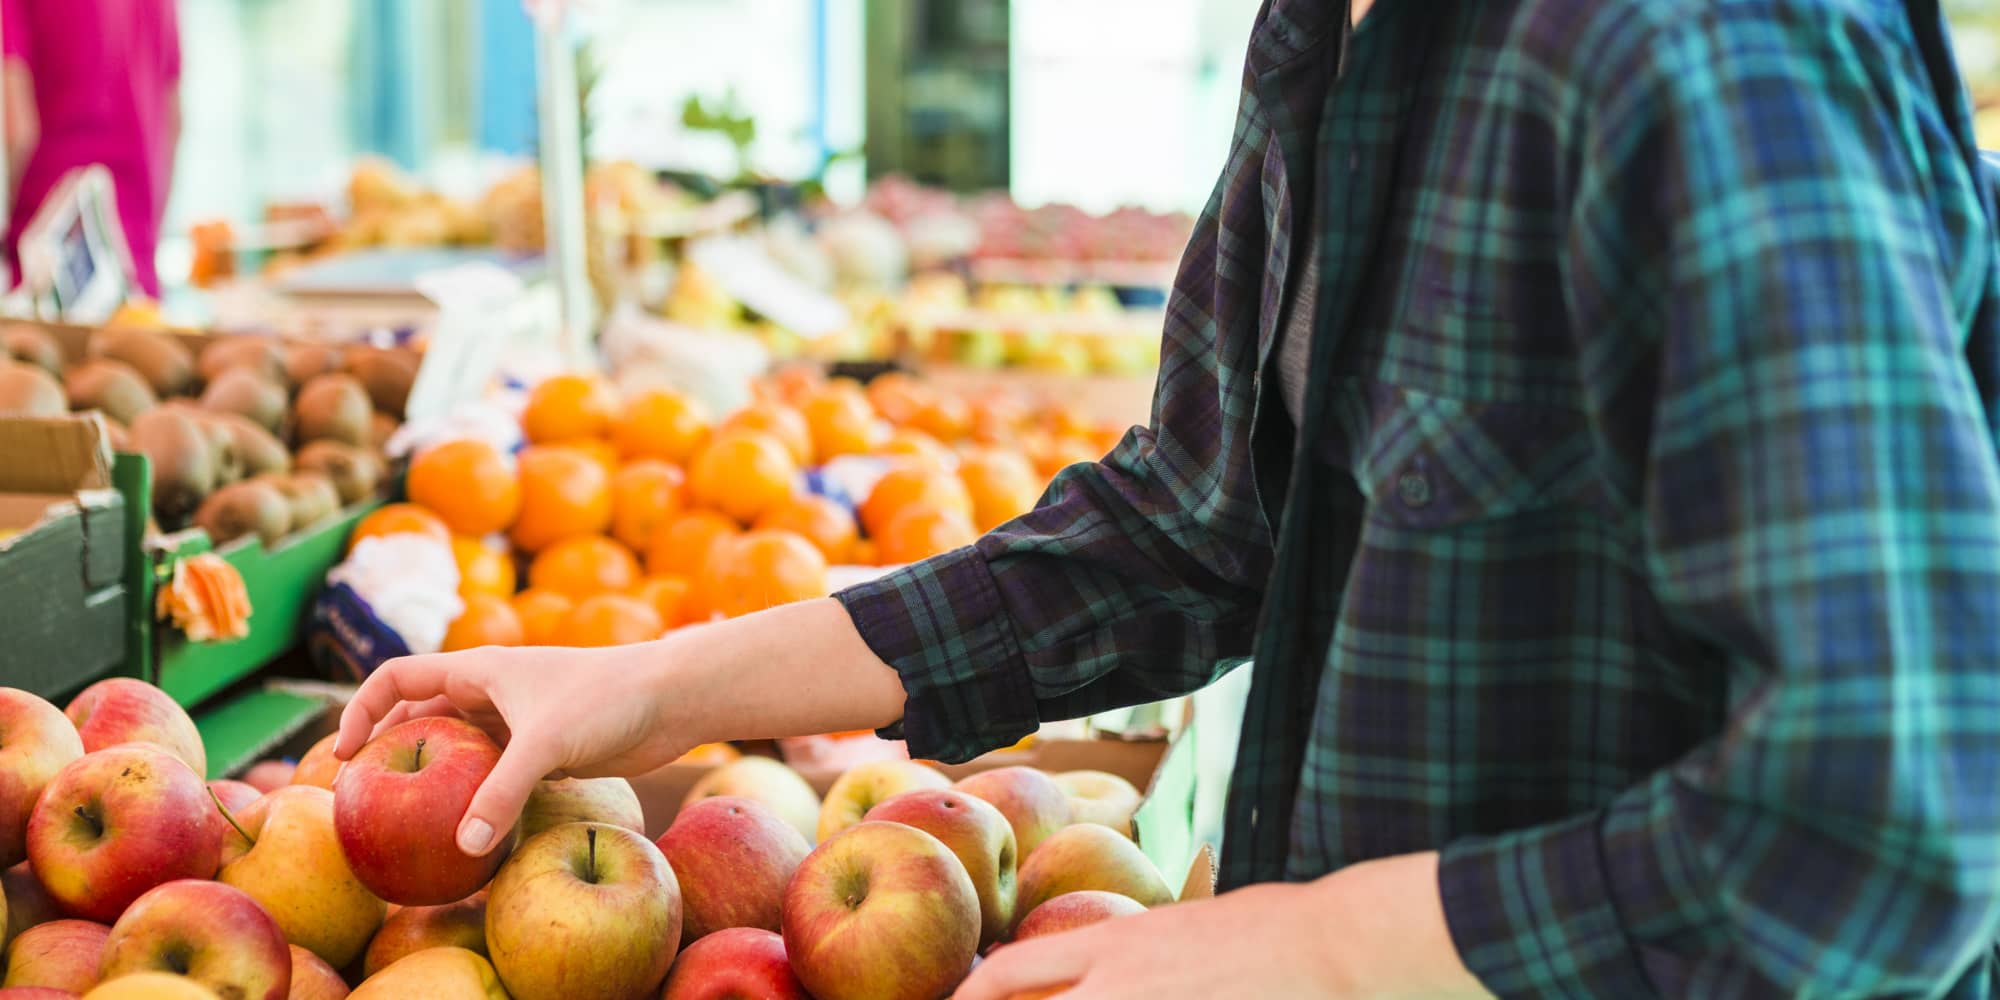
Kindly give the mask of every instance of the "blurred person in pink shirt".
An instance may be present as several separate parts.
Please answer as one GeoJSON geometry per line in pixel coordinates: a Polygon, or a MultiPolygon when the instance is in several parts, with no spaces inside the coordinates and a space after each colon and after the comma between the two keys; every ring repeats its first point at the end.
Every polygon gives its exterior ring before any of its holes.
{"type": "Polygon", "coordinates": [[[69,170],[94,163],[105,165],[115,181],[119,213],[140,289],[157,298],[159,291],[154,256],[171,179],[181,120],[179,88],[181,65],[175,0],[0,0],[0,51],[4,51],[4,91],[9,174],[15,183],[8,246],[12,254],[23,230],[53,188],[69,170]]]}

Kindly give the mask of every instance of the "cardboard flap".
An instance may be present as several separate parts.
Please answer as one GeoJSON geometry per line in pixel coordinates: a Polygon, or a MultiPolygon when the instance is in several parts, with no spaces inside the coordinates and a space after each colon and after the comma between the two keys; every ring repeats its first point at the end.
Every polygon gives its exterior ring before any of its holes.
{"type": "Polygon", "coordinates": [[[1204,842],[1199,846],[1177,899],[1181,901],[1209,898],[1215,895],[1217,876],[1216,860],[1212,847],[1204,842]]]}
{"type": "Polygon", "coordinates": [[[111,487],[111,458],[107,432],[97,413],[59,417],[13,417],[0,419],[0,493],[62,495],[111,487]]]}

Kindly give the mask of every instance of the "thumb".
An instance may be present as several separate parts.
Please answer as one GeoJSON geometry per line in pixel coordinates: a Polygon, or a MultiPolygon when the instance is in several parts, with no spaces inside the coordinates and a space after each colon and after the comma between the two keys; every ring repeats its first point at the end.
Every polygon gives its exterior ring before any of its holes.
{"type": "Polygon", "coordinates": [[[529,740],[518,738],[509,742],[497,764],[476,793],[458,830],[457,840],[460,851],[472,857],[488,854],[500,840],[496,832],[511,829],[519,817],[527,799],[539,782],[555,768],[555,760],[551,749],[529,740]]]}

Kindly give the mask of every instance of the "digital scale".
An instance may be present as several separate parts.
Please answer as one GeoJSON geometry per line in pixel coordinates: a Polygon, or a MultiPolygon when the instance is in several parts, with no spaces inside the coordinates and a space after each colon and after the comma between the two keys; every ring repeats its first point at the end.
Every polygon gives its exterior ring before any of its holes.
{"type": "Polygon", "coordinates": [[[114,182],[108,170],[99,164],[75,169],[64,176],[23,231],[19,254],[22,291],[34,302],[37,314],[44,319],[86,325],[100,324],[110,319],[136,285],[130,254],[117,213],[114,182]]]}

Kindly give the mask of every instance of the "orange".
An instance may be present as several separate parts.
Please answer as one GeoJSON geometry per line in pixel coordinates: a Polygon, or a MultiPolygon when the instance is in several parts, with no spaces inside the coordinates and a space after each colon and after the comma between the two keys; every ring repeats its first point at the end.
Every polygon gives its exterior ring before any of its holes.
{"type": "Polygon", "coordinates": [[[811,464],[813,460],[811,431],[802,415],[796,410],[784,404],[766,401],[760,401],[736,412],[717,427],[717,434],[738,431],[751,431],[766,434],[778,440],[800,466],[811,464]]]}
{"type": "Polygon", "coordinates": [[[917,504],[903,509],[875,539],[879,561],[885,565],[898,565],[916,562],[971,544],[977,539],[977,533],[971,520],[958,510],[917,504]]]}
{"type": "Polygon", "coordinates": [[[1113,423],[1099,424],[1087,435],[1092,447],[1100,456],[1109,454],[1122,443],[1131,428],[1113,423]]]}
{"type": "Polygon", "coordinates": [[[970,518],[974,511],[973,502],[963,483],[953,474],[907,461],[892,469],[877,482],[858,511],[861,523],[871,536],[880,534],[892,519],[906,507],[921,505],[954,510],[970,518]]]}
{"type": "Polygon", "coordinates": [[[580,452],[599,464],[605,471],[608,476],[615,476],[622,464],[615,448],[609,440],[597,439],[578,439],[561,443],[562,445],[580,452]]]}
{"type": "Polygon", "coordinates": [[[452,539],[452,551],[460,573],[459,592],[461,596],[480,594],[508,598],[514,594],[516,586],[516,568],[509,553],[484,539],[459,535],[452,539]]]}
{"type": "Polygon", "coordinates": [[[875,411],[859,389],[833,384],[808,396],[800,409],[811,433],[814,455],[820,463],[842,455],[867,453],[880,441],[875,411]]]}
{"type": "Polygon", "coordinates": [[[1017,401],[1008,396],[997,395],[973,401],[969,409],[971,437],[982,443],[989,444],[1005,443],[1014,440],[1027,419],[1027,414],[1017,401]]]}
{"type": "Polygon", "coordinates": [[[768,509],[793,496],[800,469],[782,444],[770,435],[741,431],[718,434],[695,460],[689,479],[690,492],[695,503],[721,512],[747,525],[768,509]]]}
{"type": "Polygon", "coordinates": [[[602,465],[578,449],[556,446],[526,448],[517,459],[522,501],[511,535],[514,545],[532,554],[567,538],[603,534],[611,523],[611,504],[609,477],[602,465]]]}
{"type": "Polygon", "coordinates": [[[611,440],[624,460],[655,459],[684,465],[707,439],[710,430],[708,417],[698,403],[686,396],[669,390],[656,389],[640,393],[627,402],[611,428],[611,440]]]}
{"type": "Polygon", "coordinates": [[[950,470],[958,460],[950,449],[926,432],[908,428],[900,428],[893,432],[878,450],[877,454],[907,458],[940,470],[950,470]]]}
{"type": "Polygon", "coordinates": [[[1043,491],[1044,483],[1028,460],[1018,452],[998,449],[985,449],[967,454],[958,469],[959,478],[972,498],[974,527],[983,533],[1032,510],[1043,491]]]}
{"type": "Polygon", "coordinates": [[[440,651],[449,652],[489,646],[519,646],[524,644],[524,631],[520,619],[507,599],[489,594],[476,594],[466,598],[464,612],[448,626],[440,651]]]}
{"type": "Polygon", "coordinates": [[[661,461],[646,459],[632,462],[618,471],[612,479],[612,536],[635,551],[643,550],[658,527],[672,518],[680,509],[685,477],[679,468],[661,461]]]}
{"type": "Polygon", "coordinates": [[[530,442],[540,444],[605,436],[620,410],[617,395],[602,379],[590,374],[572,373],[552,377],[539,384],[531,393],[522,418],[523,431],[530,442]]]}
{"type": "Polygon", "coordinates": [[[870,403],[881,417],[897,425],[908,424],[931,398],[929,390],[915,378],[905,373],[890,372],[879,376],[869,383],[866,390],[870,403]]]}
{"type": "Polygon", "coordinates": [[[522,625],[525,646],[549,646],[559,644],[560,629],[575,604],[564,595],[550,591],[530,588],[515,595],[511,603],[522,625]]]}
{"type": "Polygon", "coordinates": [[[429,536],[448,545],[452,539],[450,529],[435,513],[424,507],[409,503],[392,503],[378,509],[362,518],[353,531],[348,543],[349,552],[363,539],[400,534],[417,534],[429,536]]]}
{"type": "Polygon", "coordinates": [[[816,368],[809,365],[798,365],[783,369],[773,374],[758,388],[761,397],[772,398],[793,405],[799,405],[814,392],[822,388],[826,383],[816,368]]]}
{"type": "Polygon", "coordinates": [[[801,536],[818,548],[830,563],[845,564],[852,558],[852,550],[857,539],[857,525],[851,512],[839,503],[818,495],[802,494],[769,509],[755,522],[757,531],[787,531],[801,536]]]}
{"type": "Polygon", "coordinates": [[[550,591],[578,600],[603,593],[623,591],[633,586],[640,577],[638,562],[630,550],[605,537],[587,536],[565,540],[547,548],[534,559],[529,568],[528,578],[531,588],[550,591]]]}
{"type": "Polygon", "coordinates": [[[417,455],[408,466],[407,491],[411,501],[431,509],[456,534],[480,536],[506,530],[517,515],[521,501],[517,475],[497,449],[481,440],[466,439],[444,442],[417,455]]]}
{"type": "Polygon", "coordinates": [[[642,600],[619,594],[601,594],[578,603],[557,630],[561,645],[577,647],[602,647],[624,645],[649,641],[659,638],[666,628],[655,609],[642,600]]]}
{"type": "Polygon", "coordinates": [[[704,571],[698,585],[704,608],[732,618],[788,603],[826,596],[828,590],[826,557],[803,537],[783,531],[754,531],[721,544],[704,571]]]}
{"type": "Polygon", "coordinates": [[[1044,412],[1045,420],[1050,430],[1058,436],[1084,436],[1091,433],[1095,427],[1095,422],[1079,408],[1073,405],[1060,403],[1053,403],[1046,407],[1044,412]]]}
{"type": "Polygon", "coordinates": [[[688,580],[698,577],[719,540],[733,537],[739,532],[736,523],[712,511],[690,511],[670,521],[655,532],[646,549],[646,570],[653,576],[678,576],[688,580]]]}
{"type": "Polygon", "coordinates": [[[690,623],[689,607],[690,583],[686,578],[670,576],[648,577],[632,588],[629,594],[647,603],[654,608],[666,628],[674,628],[690,623]]]}
{"type": "Polygon", "coordinates": [[[971,429],[971,413],[964,401],[954,396],[938,394],[919,406],[908,424],[947,442],[953,442],[967,435],[971,429]]]}
{"type": "Polygon", "coordinates": [[[1055,436],[1030,449],[1029,453],[1034,462],[1037,472],[1046,477],[1052,478],[1070,465],[1097,461],[1104,455],[1090,438],[1070,436],[1055,436]]]}
{"type": "Polygon", "coordinates": [[[875,544],[871,540],[863,539],[855,544],[851,551],[851,558],[854,565],[861,566],[875,566],[880,564],[878,552],[875,544]]]}

